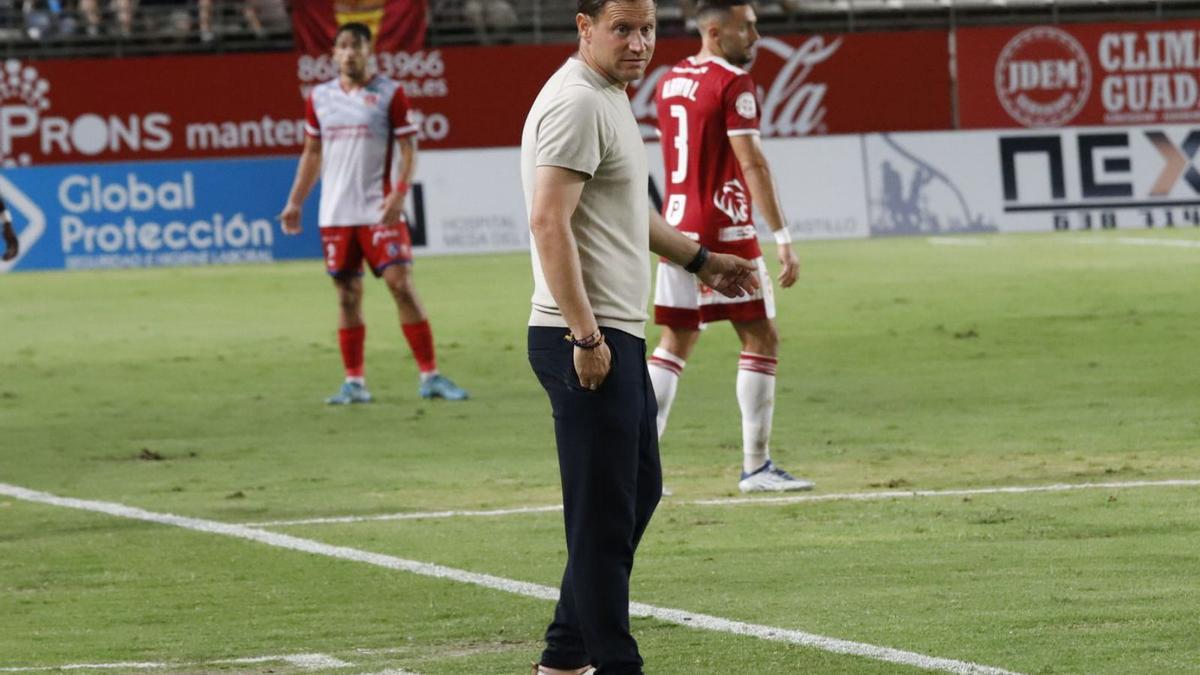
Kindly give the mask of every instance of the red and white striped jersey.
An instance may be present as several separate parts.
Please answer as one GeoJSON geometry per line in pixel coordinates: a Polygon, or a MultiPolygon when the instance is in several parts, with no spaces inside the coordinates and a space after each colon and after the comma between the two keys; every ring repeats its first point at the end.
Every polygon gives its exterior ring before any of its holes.
{"type": "Polygon", "coordinates": [[[670,224],[714,251],[731,253],[750,259],[761,255],[753,220],[751,197],[743,174],[729,141],[730,136],[759,133],[761,115],[754,83],[747,72],[715,57],[703,61],[690,57],[678,63],[660,79],[655,93],[665,170],[664,218],[670,224]]]}
{"type": "Polygon", "coordinates": [[[371,225],[379,224],[384,197],[391,191],[394,139],[416,133],[417,128],[409,119],[409,102],[397,81],[376,74],[362,87],[345,90],[338,78],[322,83],[312,89],[306,104],[306,134],[321,140],[322,151],[321,192],[318,222],[321,227],[371,225]]]}

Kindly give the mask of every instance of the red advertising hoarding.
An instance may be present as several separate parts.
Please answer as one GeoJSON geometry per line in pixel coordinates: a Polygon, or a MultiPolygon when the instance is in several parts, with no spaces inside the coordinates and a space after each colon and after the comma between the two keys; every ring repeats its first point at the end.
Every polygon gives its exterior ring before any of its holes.
{"type": "MultiPolygon", "coordinates": [[[[303,95],[312,85],[337,75],[328,55],[256,54],[89,60],[6,61],[0,74],[0,165],[20,165],[198,157],[296,154],[303,142],[303,95]]],[[[752,74],[760,86],[764,135],[774,137],[881,131],[945,129],[951,125],[948,53],[944,32],[916,32],[763,38],[752,74]]],[[[474,47],[377,54],[377,70],[401,81],[412,103],[424,149],[517,146],[529,105],[546,79],[573,50],[571,45],[474,47]]],[[[660,40],[648,78],[629,90],[634,109],[649,139],[654,125],[653,84],[672,64],[697,50],[697,39],[660,40]]]]}
{"type": "Polygon", "coordinates": [[[1094,24],[960,29],[957,37],[959,122],[962,128],[1038,127],[1186,123],[1200,121],[1200,21],[1178,21],[1163,23],[1094,24]]]}

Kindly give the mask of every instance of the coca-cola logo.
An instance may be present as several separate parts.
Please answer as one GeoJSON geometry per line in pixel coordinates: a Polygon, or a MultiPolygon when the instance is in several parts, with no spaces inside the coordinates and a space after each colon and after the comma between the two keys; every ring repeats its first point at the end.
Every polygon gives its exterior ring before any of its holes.
{"type": "MultiPolygon", "coordinates": [[[[759,86],[762,116],[760,130],[765,137],[803,136],[825,132],[824,120],[827,112],[825,102],[828,85],[820,81],[813,81],[813,71],[817,66],[831,58],[842,45],[842,37],[827,41],[824,36],[816,35],[807,38],[796,46],[775,38],[762,38],[757,44],[756,68],[761,72],[774,73],[769,86],[759,86]]],[[[672,65],[661,65],[652,70],[638,85],[631,95],[632,107],[645,139],[657,139],[657,113],[654,97],[658,81],[671,69],[672,65]]]]}
{"type": "Polygon", "coordinates": [[[1072,120],[1086,103],[1092,84],[1090,60],[1081,44],[1071,35],[1057,28],[1041,26],[1025,30],[1013,37],[1003,49],[996,62],[994,80],[997,97],[1008,114],[1016,121],[1027,127],[1060,126],[1072,120]]]}

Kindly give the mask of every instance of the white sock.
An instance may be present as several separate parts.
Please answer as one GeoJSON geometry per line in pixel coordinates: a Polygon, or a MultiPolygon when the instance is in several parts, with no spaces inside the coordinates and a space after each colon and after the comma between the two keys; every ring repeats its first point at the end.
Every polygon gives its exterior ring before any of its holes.
{"type": "Polygon", "coordinates": [[[685,361],[677,356],[660,347],[655,349],[648,363],[648,369],[654,390],[658,406],[657,423],[658,435],[660,439],[664,433],[671,406],[675,397],[680,377],[685,366],[685,361]]]}
{"type": "Polygon", "coordinates": [[[748,473],[761,468],[770,458],[768,445],[772,427],[777,359],[742,351],[740,355],[736,386],[737,397],[742,416],[743,446],[743,470],[748,473]]]}
{"type": "Polygon", "coordinates": [[[439,371],[435,370],[425,372],[420,372],[419,377],[422,384],[426,382],[430,379],[439,374],[439,371]]]}
{"type": "Polygon", "coordinates": [[[356,384],[361,386],[365,386],[365,377],[361,376],[348,376],[344,379],[347,383],[356,384]]]}

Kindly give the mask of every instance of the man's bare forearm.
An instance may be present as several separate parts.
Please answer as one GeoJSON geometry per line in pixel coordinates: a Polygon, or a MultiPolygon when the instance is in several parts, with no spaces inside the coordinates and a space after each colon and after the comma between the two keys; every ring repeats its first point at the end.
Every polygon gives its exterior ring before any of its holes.
{"type": "Polygon", "coordinates": [[[531,207],[530,227],[546,284],[571,332],[581,338],[596,333],[598,326],[584,284],[577,246],[570,223],[582,192],[584,177],[567,169],[549,166],[537,167],[534,195],[531,207]]]}
{"type": "Polygon", "coordinates": [[[649,213],[650,223],[650,250],[656,254],[666,258],[677,265],[686,266],[694,259],[699,249],[699,244],[683,235],[669,225],[657,211],[651,208],[649,213]]]}
{"type": "Polygon", "coordinates": [[[314,186],[320,175],[322,157],[319,145],[315,150],[310,147],[306,147],[300,159],[295,179],[288,198],[288,202],[299,205],[303,203],[314,186]]]}
{"type": "Polygon", "coordinates": [[[584,284],[576,243],[568,223],[544,222],[531,224],[544,279],[565,321],[573,334],[582,337],[595,333],[598,327],[584,284]]]}
{"type": "Polygon", "coordinates": [[[416,134],[398,139],[398,143],[400,152],[400,166],[397,180],[406,184],[410,183],[412,178],[415,174],[416,163],[417,159],[417,143],[416,134]]]}
{"type": "Polygon", "coordinates": [[[743,165],[743,171],[751,196],[752,202],[773,232],[786,229],[786,225],[772,175],[769,167],[765,162],[747,167],[743,165]]]}

